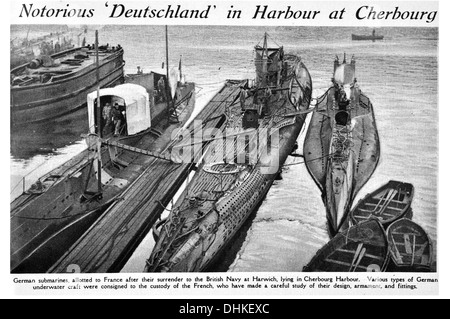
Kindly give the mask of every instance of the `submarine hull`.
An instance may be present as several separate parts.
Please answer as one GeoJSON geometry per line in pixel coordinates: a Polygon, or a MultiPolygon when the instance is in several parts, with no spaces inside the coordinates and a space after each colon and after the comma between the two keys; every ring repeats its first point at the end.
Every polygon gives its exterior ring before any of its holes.
{"type": "Polygon", "coordinates": [[[240,108],[233,103],[228,109],[226,128],[234,129],[233,134],[224,136],[225,145],[220,138],[211,143],[196,173],[172,209],[166,223],[162,225],[155,245],[145,268],[145,272],[202,272],[217,259],[220,253],[233,239],[245,222],[263,200],[275,180],[278,176],[287,157],[292,151],[305,121],[307,109],[311,100],[312,84],[309,72],[300,60],[293,58],[291,68],[277,71],[270,76],[260,78],[262,85],[240,92],[240,108]],[[274,81],[283,73],[283,82],[276,86],[267,86],[266,81],[274,81]]]}
{"type": "Polygon", "coordinates": [[[326,208],[329,233],[332,237],[337,234],[346,221],[353,201],[357,194],[370,178],[378,165],[380,153],[380,143],[373,108],[369,98],[362,93],[356,83],[354,75],[354,68],[347,64],[343,64],[335,73],[335,78],[340,79],[339,84],[327,90],[318,100],[315,111],[312,115],[304,143],[304,154],[306,166],[310,174],[322,193],[322,198],[326,208]],[[338,98],[341,91],[346,91],[347,104],[343,109],[339,104],[338,98]],[[347,83],[354,81],[351,86],[347,83]]]}
{"type": "MultiPolygon", "coordinates": [[[[216,235],[217,239],[211,242],[210,246],[201,262],[195,268],[189,269],[181,265],[173,270],[183,272],[200,272],[205,270],[215,259],[225,247],[226,247],[239,231],[244,223],[264,199],[267,193],[270,189],[278,173],[266,174],[261,173],[261,168],[256,167],[251,173],[250,177],[236,190],[228,195],[222,202],[217,205],[218,210],[221,216],[230,216],[218,228],[216,235]]],[[[278,157],[277,154],[270,155],[263,160],[278,161],[282,165],[290,154],[304,123],[304,117],[297,119],[295,124],[282,129],[280,133],[280,152],[278,157]],[[274,159],[275,155],[279,158],[274,159]]]]}

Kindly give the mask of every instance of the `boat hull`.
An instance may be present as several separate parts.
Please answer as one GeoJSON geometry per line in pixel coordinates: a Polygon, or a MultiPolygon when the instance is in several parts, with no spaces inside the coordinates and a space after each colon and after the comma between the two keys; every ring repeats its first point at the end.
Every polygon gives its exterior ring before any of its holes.
{"type": "Polygon", "coordinates": [[[296,83],[306,83],[302,90],[305,94],[302,100],[296,100],[295,104],[289,101],[290,97],[286,90],[282,90],[283,93],[271,94],[266,107],[267,112],[274,112],[261,117],[257,128],[249,128],[244,124],[245,118],[241,113],[241,107],[247,109],[253,106],[253,98],[243,98],[240,106],[229,107],[228,115],[233,121],[227,124],[245,136],[245,144],[227,136],[225,145],[216,141],[209,145],[208,150],[194,177],[178,200],[162,229],[145,268],[145,272],[194,272],[205,271],[218,257],[221,251],[227,247],[249,217],[263,200],[275,180],[279,175],[282,166],[294,147],[304,123],[311,96],[312,86],[306,67],[301,63],[302,72],[294,72],[303,79],[296,83]],[[283,113],[290,114],[297,109],[301,111],[298,115],[285,117],[278,115],[283,113]],[[278,133],[259,139],[265,130],[278,133]],[[252,146],[259,144],[258,150],[254,149],[256,157],[252,157],[252,146]],[[245,162],[239,159],[240,154],[245,158],[245,162]],[[218,150],[227,150],[225,155],[218,150]],[[223,172],[217,167],[223,167],[223,172]]]}
{"type": "Polygon", "coordinates": [[[72,243],[75,238],[79,238],[99,217],[108,205],[106,204],[94,210],[74,217],[47,225],[45,229],[33,243],[40,243],[37,247],[31,243],[22,251],[27,251],[26,257],[20,256],[20,264],[13,255],[11,262],[12,269],[10,273],[29,273],[31,269],[33,273],[44,273],[51,267],[57,259],[64,254],[68,247],[68,243],[72,243]]]}
{"type": "Polygon", "coordinates": [[[338,141],[336,137],[336,126],[335,117],[337,112],[334,86],[318,99],[317,110],[313,112],[304,143],[304,154],[306,166],[311,176],[321,191],[323,200],[326,207],[329,232],[331,236],[335,235],[346,220],[353,201],[358,192],[366,183],[372,175],[378,164],[380,153],[380,143],[373,110],[371,102],[363,93],[357,94],[357,98],[352,101],[351,121],[345,129],[348,134],[345,141],[338,141]],[[333,143],[341,144],[345,142],[347,156],[338,155],[333,149],[333,143]],[[337,177],[339,183],[335,182],[337,177]]]}
{"type": "MultiPolygon", "coordinates": [[[[95,62],[83,68],[79,69],[71,75],[54,82],[38,84],[32,84],[28,86],[11,86],[11,124],[14,126],[45,121],[55,119],[80,109],[86,105],[86,95],[97,87],[96,69],[95,62]]],[[[112,53],[101,59],[99,65],[99,82],[100,88],[105,87],[110,87],[123,82],[124,75],[123,68],[125,63],[123,60],[123,48],[112,53]]],[[[55,59],[59,57],[76,51],[78,49],[73,49],[51,56],[55,59]]],[[[21,70],[27,66],[21,66],[12,70],[12,74],[21,70]]]]}
{"type": "Polygon", "coordinates": [[[392,223],[387,230],[387,234],[391,258],[391,262],[389,265],[389,271],[416,272],[428,272],[432,271],[432,248],[431,241],[423,228],[419,225],[409,219],[403,218],[392,223]]]}
{"type": "Polygon", "coordinates": [[[370,41],[383,40],[384,38],[384,36],[380,36],[364,35],[358,35],[352,34],[352,40],[359,41],[370,41]]]}
{"type": "Polygon", "coordinates": [[[350,213],[351,225],[355,225],[362,221],[372,218],[377,218],[384,227],[386,228],[395,221],[406,216],[409,212],[414,195],[414,188],[412,184],[392,180],[374,191],[368,194],[362,199],[357,204],[350,213]]]}
{"type": "Polygon", "coordinates": [[[10,67],[11,69],[19,66],[23,64],[31,62],[32,59],[37,58],[41,55],[52,55],[62,51],[69,50],[75,46],[72,44],[73,40],[70,34],[67,29],[55,32],[53,30],[49,30],[49,34],[31,39],[26,38],[21,41],[16,38],[11,40],[10,55],[10,67]]]}
{"type": "MultiPolygon", "coordinates": [[[[186,271],[204,271],[213,263],[215,259],[220,253],[232,240],[239,231],[244,223],[248,218],[261,203],[270,189],[279,172],[269,175],[263,174],[257,169],[251,173],[250,178],[243,183],[236,191],[230,194],[219,203],[217,207],[221,216],[231,216],[220,225],[216,234],[217,240],[210,246],[198,268],[190,269],[186,269],[186,271]]],[[[304,116],[293,125],[284,129],[280,133],[284,136],[280,143],[280,153],[278,159],[262,159],[268,161],[275,161],[282,165],[291,152],[304,123],[304,116]]]]}
{"type": "MultiPolygon", "coordinates": [[[[105,187],[101,197],[94,196],[82,201],[85,191],[85,184],[89,185],[89,189],[95,194],[97,179],[94,163],[87,160],[89,154],[82,152],[78,157],[79,161],[67,165],[79,168],[58,179],[49,189],[41,194],[28,194],[29,199],[14,209],[12,205],[12,213],[10,222],[11,228],[11,259],[10,264],[12,273],[23,272],[45,272],[76,239],[76,234],[81,235],[99,215],[126,186],[128,182],[121,185],[105,187]],[[72,225],[69,230],[67,225],[72,225]],[[71,236],[65,236],[68,232],[71,236]],[[78,227],[74,228],[77,223],[78,227]]],[[[56,175],[51,174],[42,180],[44,184],[51,184],[52,178],[57,179],[56,175]]],[[[107,152],[103,152],[104,162],[108,166],[107,152]]]]}

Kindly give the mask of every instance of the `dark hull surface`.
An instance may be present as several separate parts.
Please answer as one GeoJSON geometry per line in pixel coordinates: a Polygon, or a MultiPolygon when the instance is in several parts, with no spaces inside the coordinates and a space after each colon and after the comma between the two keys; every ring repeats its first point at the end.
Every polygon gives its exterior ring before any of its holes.
{"type": "Polygon", "coordinates": [[[427,234],[423,228],[409,219],[404,218],[398,220],[391,224],[387,230],[391,260],[389,267],[389,271],[416,272],[430,272],[432,268],[432,247],[431,242],[427,234]]]}
{"type": "Polygon", "coordinates": [[[382,226],[377,220],[373,219],[354,226],[345,231],[338,234],[328,243],[320,249],[308,264],[302,269],[306,272],[358,272],[385,271],[389,258],[388,244],[385,232],[382,226]]]}
{"type": "MultiPolygon", "coordinates": [[[[62,70],[60,75],[57,70],[54,70],[50,67],[41,72],[43,73],[55,74],[52,81],[41,83],[28,79],[33,82],[29,84],[18,84],[11,87],[11,123],[13,126],[39,122],[55,119],[80,109],[86,105],[86,95],[94,90],[97,86],[95,55],[91,55],[75,68],[68,73],[62,73],[68,70],[62,70]]],[[[99,61],[99,84],[100,88],[113,86],[122,83],[124,75],[123,68],[125,62],[123,60],[123,49],[119,49],[101,55],[99,61]]],[[[72,57],[80,49],[73,49],[51,56],[55,59],[61,59],[63,62],[65,57],[72,57]]],[[[27,66],[23,65],[12,70],[10,73],[17,76],[23,73],[27,66]]],[[[35,69],[36,75],[40,74],[41,70],[35,69]]]]}
{"type": "MultiPolygon", "coordinates": [[[[351,90],[349,94],[347,111],[342,110],[336,97],[341,93],[333,86],[326,93],[319,97],[316,108],[312,115],[304,143],[304,154],[306,166],[310,174],[322,193],[322,198],[326,208],[330,235],[334,236],[343,225],[347,218],[354,199],[357,194],[370,178],[377,167],[380,155],[380,143],[373,108],[369,98],[362,93],[356,84],[351,90]],[[342,117],[343,113],[347,117],[342,117]]],[[[347,70],[348,64],[342,64],[341,69],[347,70]]],[[[348,72],[347,75],[351,80],[354,73],[348,72]]]]}
{"type": "Polygon", "coordinates": [[[146,151],[159,152],[169,144],[171,133],[188,120],[193,110],[195,99],[193,95],[195,88],[193,83],[187,83],[181,90],[182,99],[186,98],[183,105],[179,106],[181,122],[170,124],[166,115],[165,104],[157,104],[154,111],[151,129],[132,136],[124,136],[111,139],[118,143],[132,147],[128,150],[119,148],[113,149],[105,145],[102,149],[102,195],[97,194],[97,161],[93,160],[89,150],[85,150],[51,172],[39,179],[45,187],[42,192],[32,188],[20,196],[11,203],[11,272],[21,272],[34,273],[47,271],[86,230],[100,217],[102,212],[139,177],[153,159],[148,155],[137,153],[133,147],[146,151]]]}

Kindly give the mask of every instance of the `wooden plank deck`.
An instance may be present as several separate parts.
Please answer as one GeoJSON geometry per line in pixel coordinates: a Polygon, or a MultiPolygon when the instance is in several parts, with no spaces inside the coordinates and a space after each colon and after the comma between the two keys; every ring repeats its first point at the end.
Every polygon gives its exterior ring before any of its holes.
{"type": "MultiPolygon", "coordinates": [[[[58,273],[67,272],[69,266],[77,265],[82,273],[97,273],[119,272],[156,221],[189,174],[192,164],[190,163],[177,164],[159,159],[154,159],[139,177],[122,195],[98,220],[61,258],[49,271],[58,273]]],[[[222,119],[218,116],[223,114],[226,106],[233,102],[239,91],[239,84],[229,84],[237,81],[229,81],[212,99],[194,119],[205,121],[209,119],[217,118],[206,123],[203,129],[218,127],[222,119]]]]}

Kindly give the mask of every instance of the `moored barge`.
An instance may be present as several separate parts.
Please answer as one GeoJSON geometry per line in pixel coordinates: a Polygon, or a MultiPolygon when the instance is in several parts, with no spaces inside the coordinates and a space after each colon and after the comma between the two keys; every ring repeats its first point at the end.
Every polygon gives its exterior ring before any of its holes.
{"type": "Polygon", "coordinates": [[[96,51],[94,47],[90,46],[74,48],[48,56],[41,56],[11,70],[11,93],[10,97],[11,121],[11,126],[25,125],[29,123],[36,123],[51,120],[71,113],[86,106],[86,95],[98,87],[110,87],[123,82],[124,75],[123,47],[104,45],[99,47],[99,62],[97,68],[96,61],[96,51]]]}

